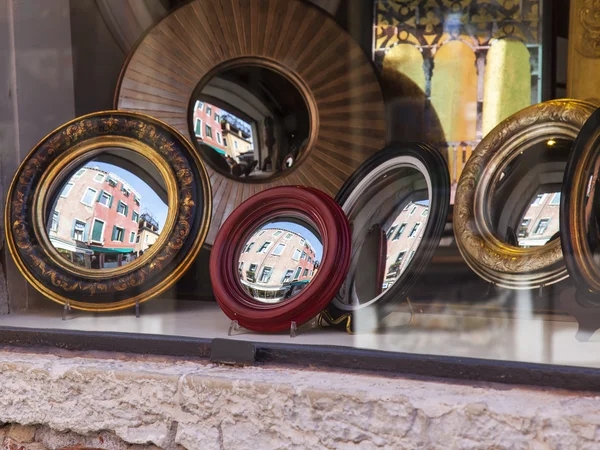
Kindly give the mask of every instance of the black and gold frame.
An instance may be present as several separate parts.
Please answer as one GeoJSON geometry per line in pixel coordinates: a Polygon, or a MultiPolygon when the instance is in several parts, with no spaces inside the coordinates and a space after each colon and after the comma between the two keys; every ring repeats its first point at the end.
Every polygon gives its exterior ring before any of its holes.
{"type": "Polygon", "coordinates": [[[51,300],[78,309],[93,311],[107,311],[121,309],[146,301],[167,289],[185,272],[199,251],[208,231],[211,212],[211,191],[207,173],[193,148],[177,131],[159,120],[141,114],[117,111],[106,111],[83,116],[65,124],[47,136],[35,146],[18,169],[8,193],[5,215],[8,248],[21,272],[34,287],[51,300]],[[118,166],[119,174],[122,167],[134,173],[160,194],[166,206],[164,220],[152,226],[152,214],[134,216],[134,209],[142,205],[143,198],[134,187],[134,182],[100,168],[107,163],[118,166]],[[72,242],[62,243],[62,250],[72,248],[70,255],[81,255],[85,263],[77,264],[72,257],[67,259],[50,237],[50,232],[61,223],[54,220],[62,196],[60,215],[66,216],[83,203],[84,211],[96,211],[86,218],[83,212],[73,219],[72,242]],[[130,263],[123,264],[123,248],[113,249],[116,263],[104,265],[106,247],[128,241],[134,249],[136,234],[143,235],[145,229],[154,238],[152,245],[147,245],[133,255],[129,248],[130,263]],[[129,228],[117,232],[104,229],[113,213],[98,212],[90,206],[102,198],[106,199],[106,212],[115,208],[119,220],[128,220],[129,228]],[[99,236],[87,235],[86,227],[94,214],[104,214],[99,236]],[[75,180],[88,170],[96,175],[78,195],[75,180]],[[113,205],[111,194],[103,194],[117,188],[129,200],[113,205]],[[91,261],[103,261],[103,266],[94,267],[91,261]],[[66,189],[73,192],[69,199],[66,189]]]}
{"type": "Polygon", "coordinates": [[[574,141],[585,122],[595,108],[591,104],[577,100],[564,99],[549,101],[526,108],[504,120],[483,139],[469,160],[461,176],[456,193],[453,226],[458,248],[470,268],[484,279],[495,285],[511,289],[530,289],[550,285],[568,277],[562,253],[560,236],[564,235],[558,215],[564,171],[574,141]]]}
{"type": "MultiPolygon", "coordinates": [[[[236,207],[253,195],[268,188],[287,185],[303,185],[317,188],[333,196],[358,166],[384,145],[385,127],[383,98],[374,68],[359,46],[322,10],[299,0],[244,1],[234,0],[194,0],[179,8],[150,30],[130,55],[122,72],[115,96],[115,108],[146,113],[164,120],[192,140],[206,162],[213,189],[213,218],[205,244],[212,245],[219,228],[236,207]],[[254,157],[265,170],[272,164],[274,174],[263,178],[246,175],[247,171],[227,166],[226,161],[196,139],[192,114],[197,101],[226,106],[227,99],[205,90],[214,81],[236,81],[244,78],[253,97],[269,98],[261,107],[277,104],[282,112],[277,118],[293,117],[285,123],[301,124],[302,140],[292,131],[299,144],[281,149],[277,157],[267,162],[261,153],[254,157]]],[[[250,113],[237,106],[232,112],[246,122],[250,113]]],[[[282,137],[264,138],[264,147],[269,147],[269,142],[282,143],[282,137]]],[[[258,133],[269,124],[257,119],[258,133]]],[[[221,91],[227,94],[237,92],[236,88],[221,91]]]]}

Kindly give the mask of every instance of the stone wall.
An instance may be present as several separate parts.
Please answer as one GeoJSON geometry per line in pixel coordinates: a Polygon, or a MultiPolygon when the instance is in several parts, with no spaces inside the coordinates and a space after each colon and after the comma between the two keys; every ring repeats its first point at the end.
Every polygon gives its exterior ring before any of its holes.
{"type": "Polygon", "coordinates": [[[127,448],[131,445],[153,445],[163,448],[268,450],[289,448],[298,449],[593,449],[600,448],[600,403],[597,394],[486,384],[469,385],[431,380],[383,377],[372,374],[342,373],[274,367],[256,367],[240,368],[214,365],[199,361],[65,352],[58,354],[0,351],[0,422],[33,426],[3,428],[5,448],[25,450],[74,446],[94,448],[127,448]],[[10,433],[20,429],[18,437],[10,433]]]}

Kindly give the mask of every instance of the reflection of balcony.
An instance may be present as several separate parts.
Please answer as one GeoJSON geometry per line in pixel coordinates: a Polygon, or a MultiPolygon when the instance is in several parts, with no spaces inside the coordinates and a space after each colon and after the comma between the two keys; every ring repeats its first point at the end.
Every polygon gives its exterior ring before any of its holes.
{"type": "Polygon", "coordinates": [[[223,129],[227,129],[226,125],[228,124],[230,130],[236,133],[241,132],[242,137],[246,139],[251,139],[251,130],[249,126],[242,121],[236,117],[228,114],[222,114],[221,119],[221,124],[223,129]]]}
{"type": "Polygon", "coordinates": [[[250,282],[255,283],[256,281],[256,272],[254,271],[247,270],[246,273],[246,279],[250,282]]]}

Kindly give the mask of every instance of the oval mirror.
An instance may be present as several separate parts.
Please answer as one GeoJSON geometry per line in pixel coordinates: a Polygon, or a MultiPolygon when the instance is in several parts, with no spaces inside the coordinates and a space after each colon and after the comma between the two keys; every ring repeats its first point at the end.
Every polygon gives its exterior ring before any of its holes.
{"type": "Polygon", "coordinates": [[[82,310],[105,311],[125,308],[150,299],[172,285],[184,272],[196,256],[208,231],[210,216],[210,187],[207,174],[195,151],[183,137],[168,125],[144,115],[115,111],[110,111],[83,116],[63,125],[41,141],[25,159],[14,178],[9,191],[5,214],[8,247],[20,270],[32,285],[50,299],[82,310]]]}
{"type": "Polygon", "coordinates": [[[449,177],[444,158],[436,149],[425,144],[395,144],[387,147],[366,161],[344,186],[336,199],[348,216],[352,229],[352,256],[348,276],[328,308],[330,314],[337,323],[343,315],[351,317],[352,329],[374,329],[384,312],[384,307],[404,299],[413,282],[430,259],[441,237],[446,220],[450,193],[449,177]]]}
{"type": "Polygon", "coordinates": [[[560,239],[560,211],[562,180],[568,156],[578,132],[594,108],[591,104],[575,100],[563,99],[549,101],[526,108],[503,121],[486,136],[477,147],[462,172],[456,192],[453,226],[458,247],[465,260],[478,275],[496,285],[513,289],[528,289],[549,285],[568,277],[562,255],[560,239]]]}
{"type": "Polygon", "coordinates": [[[192,0],[179,7],[157,24],[141,39],[128,57],[121,73],[115,96],[115,109],[142,112],[166,121],[194,143],[206,163],[214,193],[212,225],[204,245],[212,246],[218,230],[233,210],[253,195],[274,186],[299,185],[317,188],[334,197],[344,182],[360,164],[384,145],[386,130],[383,95],[373,65],[357,43],[323,10],[302,0],[270,0],[268,7],[259,7],[245,0],[232,8],[231,0],[192,0]]]}
{"type": "Polygon", "coordinates": [[[313,188],[299,187],[276,187],[257,194],[237,208],[227,220],[218,235],[210,258],[210,272],[214,295],[219,305],[231,320],[237,320],[240,325],[250,330],[270,332],[289,330],[293,323],[299,326],[316,316],[334,296],[344,279],[350,259],[350,231],[348,222],[342,209],[326,194],[313,188]]]}

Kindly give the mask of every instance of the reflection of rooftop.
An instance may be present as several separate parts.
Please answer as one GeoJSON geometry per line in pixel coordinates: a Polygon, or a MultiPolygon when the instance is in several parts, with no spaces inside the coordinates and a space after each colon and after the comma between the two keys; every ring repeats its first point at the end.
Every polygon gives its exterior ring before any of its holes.
{"type": "Polygon", "coordinates": [[[252,135],[250,126],[244,122],[240,119],[230,114],[223,111],[221,117],[222,121],[229,123],[231,127],[234,131],[238,131],[238,130],[242,132],[242,137],[247,139],[251,139],[252,135]]]}
{"type": "Polygon", "coordinates": [[[83,168],[87,169],[92,170],[106,174],[108,177],[113,179],[122,183],[124,187],[130,190],[134,194],[138,201],[141,201],[141,196],[128,182],[124,180],[120,177],[112,172],[107,171],[100,168],[96,166],[84,166],[83,168]]]}

